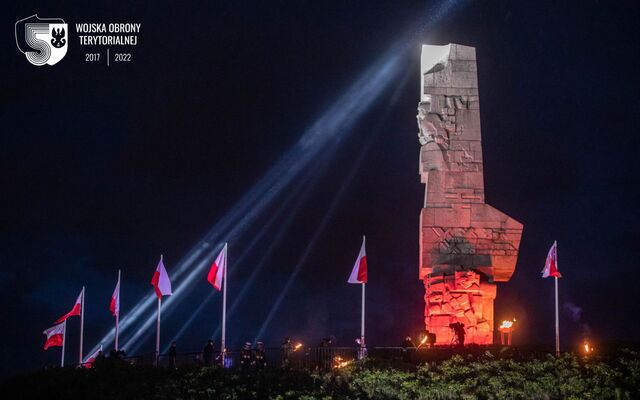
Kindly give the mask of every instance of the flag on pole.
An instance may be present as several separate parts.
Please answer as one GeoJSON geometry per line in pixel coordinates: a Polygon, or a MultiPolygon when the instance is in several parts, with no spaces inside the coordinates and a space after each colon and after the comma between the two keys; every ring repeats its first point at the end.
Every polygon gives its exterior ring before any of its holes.
{"type": "Polygon", "coordinates": [[[169,277],[165,268],[163,264],[163,259],[162,254],[156,270],[151,280],[151,284],[154,288],[156,294],[159,299],[166,295],[172,295],[171,283],[169,277]]]}
{"type": "Polygon", "coordinates": [[[116,285],[113,293],[111,299],[109,309],[113,316],[115,317],[119,316],[120,306],[120,278],[119,278],[116,285]]]}
{"type": "Polygon", "coordinates": [[[208,273],[207,280],[216,290],[220,291],[222,287],[222,280],[224,277],[224,273],[226,269],[227,257],[227,244],[225,243],[224,247],[216,258],[211,267],[208,273]]]}
{"type": "Polygon", "coordinates": [[[43,331],[43,334],[47,336],[46,341],[44,345],[44,350],[46,350],[50,347],[59,347],[63,346],[65,331],[65,325],[64,320],[63,322],[53,326],[43,331]]]}
{"type": "Polygon", "coordinates": [[[83,288],[80,293],[74,305],[70,311],[55,321],[56,324],[60,323],[64,321],[68,318],[73,316],[77,316],[81,315],[82,310],[82,306],[84,294],[84,288],[83,288]]]}
{"type": "Polygon", "coordinates": [[[558,268],[557,261],[557,243],[555,240],[549,251],[546,260],[544,269],[542,271],[542,277],[544,278],[551,277],[560,278],[563,276],[559,273],[558,268]]]}
{"type": "Polygon", "coordinates": [[[356,284],[363,283],[367,283],[367,264],[365,246],[365,237],[363,237],[361,248],[350,276],[347,283],[356,284]]]}
{"type": "Polygon", "coordinates": [[[92,368],[99,354],[99,353],[103,351],[102,345],[100,345],[100,347],[84,361],[83,366],[86,368],[92,368]]]}

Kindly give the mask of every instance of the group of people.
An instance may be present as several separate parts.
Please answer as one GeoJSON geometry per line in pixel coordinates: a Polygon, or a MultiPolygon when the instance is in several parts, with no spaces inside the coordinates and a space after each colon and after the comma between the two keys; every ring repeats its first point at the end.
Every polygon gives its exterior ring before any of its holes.
{"type": "MultiPolygon", "coordinates": [[[[252,342],[245,342],[236,357],[229,353],[225,354],[225,366],[232,366],[231,358],[235,360],[242,371],[262,370],[267,366],[267,357],[265,347],[263,342],[258,342],[252,347],[252,342]]],[[[222,352],[216,351],[213,340],[208,340],[202,351],[200,359],[202,365],[207,367],[222,363],[222,352]]],[[[322,339],[318,350],[317,363],[320,368],[330,368],[332,360],[332,352],[333,342],[332,338],[328,337],[322,339]]],[[[294,345],[290,337],[286,337],[281,346],[281,368],[292,368],[292,359],[294,353],[302,344],[294,345]]],[[[168,354],[168,366],[174,369],[177,365],[177,346],[174,341],[170,347],[168,354]]]]}
{"type": "MultiPolygon", "coordinates": [[[[251,342],[246,342],[239,351],[238,364],[242,371],[259,370],[263,369],[268,365],[264,343],[259,341],[253,348],[251,342]]],[[[331,337],[323,338],[312,356],[316,369],[331,370],[334,356],[333,351],[333,341],[331,337]]],[[[412,352],[424,345],[428,348],[435,343],[435,334],[425,331],[421,343],[417,346],[408,335],[401,344],[402,356],[405,361],[410,361],[412,352]]],[[[213,340],[209,339],[203,349],[201,357],[202,364],[207,367],[222,363],[222,352],[216,352],[213,340]]],[[[290,337],[285,337],[281,346],[281,368],[291,368],[293,354],[301,344],[294,346],[290,337]]],[[[464,342],[464,324],[451,324],[450,328],[454,331],[457,344],[461,346],[464,342]]],[[[174,341],[169,348],[168,357],[168,366],[174,369],[177,365],[177,345],[174,341]]],[[[356,359],[366,358],[367,348],[356,338],[357,348],[356,359]]],[[[112,350],[108,358],[114,360],[123,360],[126,355],[122,350],[118,351],[112,350]]],[[[100,350],[96,359],[96,364],[104,363],[107,358],[100,350]]],[[[228,354],[227,356],[225,366],[232,365],[228,354]]],[[[307,351],[305,355],[310,356],[307,351]]]]}
{"type": "MultiPolygon", "coordinates": [[[[98,367],[104,364],[109,363],[117,363],[125,361],[126,354],[124,350],[118,350],[112,349],[109,353],[108,357],[104,354],[102,350],[99,350],[94,361],[93,360],[93,365],[98,367]]],[[[87,365],[82,365],[85,366],[87,365]]]]}
{"type": "MultiPolygon", "coordinates": [[[[267,364],[265,350],[263,342],[257,342],[255,348],[252,348],[250,342],[246,342],[240,351],[239,362],[240,367],[244,371],[251,369],[263,369],[267,364]]],[[[201,361],[204,366],[209,367],[222,362],[222,355],[221,351],[216,354],[213,340],[209,339],[203,349],[201,361]]],[[[177,345],[174,341],[170,347],[168,355],[169,367],[175,368],[177,364],[177,345]]]]}
{"type": "Polygon", "coordinates": [[[255,348],[252,349],[250,342],[246,342],[243,346],[240,352],[240,367],[242,371],[247,371],[251,369],[260,370],[267,366],[266,356],[263,342],[257,342],[255,348]]]}

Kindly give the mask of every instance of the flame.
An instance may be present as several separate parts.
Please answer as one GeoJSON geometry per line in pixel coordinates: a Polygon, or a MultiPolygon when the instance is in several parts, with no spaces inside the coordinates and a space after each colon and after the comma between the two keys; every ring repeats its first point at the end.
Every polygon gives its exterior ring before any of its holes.
{"type": "Polygon", "coordinates": [[[340,356],[336,356],[334,359],[334,368],[341,368],[345,367],[353,362],[353,360],[345,360],[340,356]]]}
{"type": "Polygon", "coordinates": [[[417,347],[418,348],[419,348],[427,341],[428,337],[425,335],[417,347]]]}
{"type": "Polygon", "coordinates": [[[588,341],[585,341],[583,345],[583,346],[585,353],[590,353],[594,351],[594,348],[591,346],[590,345],[588,341]]]}
{"type": "Polygon", "coordinates": [[[515,321],[515,320],[512,321],[504,320],[500,326],[499,325],[499,329],[510,329],[512,328],[515,321]]]}
{"type": "Polygon", "coordinates": [[[302,347],[302,343],[297,343],[295,346],[293,351],[296,351],[302,347]]]}

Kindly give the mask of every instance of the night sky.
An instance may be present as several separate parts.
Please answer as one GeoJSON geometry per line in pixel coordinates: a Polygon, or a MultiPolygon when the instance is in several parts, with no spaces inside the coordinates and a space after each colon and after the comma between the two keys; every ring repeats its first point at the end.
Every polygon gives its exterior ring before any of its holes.
{"type": "MultiPolygon", "coordinates": [[[[342,141],[325,149],[239,236],[216,241],[229,240],[229,302],[261,261],[264,266],[228,321],[229,346],[253,340],[302,256],[307,255],[280,306],[260,339],[275,347],[285,335],[313,346],[326,335],[335,335],[337,345],[351,346],[359,333],[360,287],[345,283],[366,233],[370,283],[367,288],[367,335],[370,346],[398,345],[404,336],[421,328],[424,290],[418,278],[418,218],[425,190],[419,181],[416,109],[419,98],[419,45],[457,43],[477,47],[486,193],[488,203],[525,224],[517,268],[512,280],[498,286],[495,319],[518,317],[515,344],[553,344],[553,282],[539,277],[552,240],[558,240],[562,346],[569,349],[587,335],[596,342],[633,341],[640,337],[637,266],[640,257],[638,197],[640,102],[640,45],[637,28],[640,6],[637,2],[455,2],[438,24],[426,23],[439,2],[382,2],[370,1],[265,1],[121,4],[112,2],[13,2],[2,5],[0,44],[0,266],[1,376],[59,362],[59,348],[43,351],[43,330],[71,308],[83,284],[86,288],[85,351],[92,349],[114,324],[108,308],[118,269],[122,268],[122,315],[153,291],[149,283],[161,253],[170,276],[178,263],[299,139],[307,127],[326,111],[360,75],[400,39],[408,49],[396,80],[341,132],[342,141]],[[142,30],[132,63],[108,66],[84,62],[72,35],[68,56],[55,66],[32,67],[15,46],[14,22],[33,14],[76,22],[140,22],[142,30]]],[[[179,351],[199,351],[220,323],[221,297],[217,292],[200,310],[178,340],[179,351]]],[[[212,290],[205,279],[206,270],[172,312],[163,317],[163,342],[166,346],[212,290]]],[[[68,323],[67,360],[77,361],[78,317],[68,323]]],[[[138,346],[137,353],[153,352],[154,325],[138,346]]],[[[121,342],[138,330],[134,326],[122,332],[121,342]]]]}

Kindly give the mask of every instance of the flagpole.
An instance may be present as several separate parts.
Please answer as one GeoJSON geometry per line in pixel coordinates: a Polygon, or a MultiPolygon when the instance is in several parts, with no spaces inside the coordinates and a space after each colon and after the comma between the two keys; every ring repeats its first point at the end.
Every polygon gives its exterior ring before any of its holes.
{"type": "Polygon", "coordinates": [[[61,366],[62,367],[64,367],[65,346],[66,344],[66,318],[63,323],[64,323],[64,329],[62,345],[61,366]]]}
{"type": "Polygon", "coordinates": [[[83,340],[84,324],[85,302],[85,288],[83,285],[82,290],[81,310],[80,319],[80,332],[79,355],[79,364],[82,365],[83,359],[82,357],[83,353],[83,340]]]}
{"type": "Polygon", "coordinates": [[[115,347],[116,353],[118,350],[118,346],[119,326],[119,322],[120,304],[119,306],[120,300],[120,287],[121,271],[119,268],[118,273],[118,284],[117,282],[118,287],[117,310],[115,321],[115,347]]]}
{"type": "Polygon", "coordinates": [[[365,288],[366,284],[362,282],[362,305],[361,326],[361,347],[364,348],[365,346],[365,288]]]}
{"type": "Polygon", "coordinates": [[[559,328],[559,318],[558,295],[558,277],[555,277],[555,329],[555,333],[556,357],[560,357],[560,349],[559,328]]]}
{"type": "Polygon", "coordinates": [[[156,351],[155,349],[156,357],[155,363],[157,367],[158,366],[159,360],[160,338],[160,332],[161,310],[161,297],[158,297],[157,321],[157,325],[156,346],[156,351]]]}
{"type": "MultiPolygon", "coordinates": [[[[225,259],[223,277],[224,280],[223,285],[223,300],[222,323],[222,327],[221,350],[222,355],[221,358],[223,368],[225,364],[226,346],[226,309],[227,287],[227,280],[228,276],[227,274],[228,254],[225,259]]],[[[227,247],[227,243],[225,243],[225,248],[227,247]]]]}

